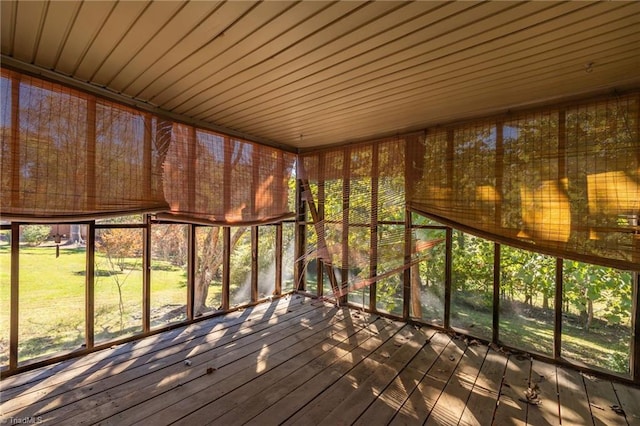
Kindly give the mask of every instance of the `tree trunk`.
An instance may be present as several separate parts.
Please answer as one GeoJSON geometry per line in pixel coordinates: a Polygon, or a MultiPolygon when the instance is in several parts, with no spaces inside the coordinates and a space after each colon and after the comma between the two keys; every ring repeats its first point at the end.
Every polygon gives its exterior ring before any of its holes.
{"type": "Polygon", "coordinates": [[[591,326],[593,321],[594,312],[593,311],[593,302],[590,298],[587,301],[587,309],[586,324],[585,328],[587,332],[590,331],[591,326]]]}
{"type": "Polygon", "coordinates": [[[219,249],[218,245],[221,228],[213,227],[209,230],[203,243],[202,252],[194,281],[194,316],[201,316],[207,309],[207,305],[208,289],[214,274],[222,262],[222,250],[219,249]]]}
{"type": "Polygon", "coordinates": [[[549,296],[546,294],[544,294],[543,297],[543,309],[549,309],[549,296]]]}
{"type": "MultiPolygon", "coordinates": [[[[209,287],[216,273],[222,265],[224,252],[220,237],[222,231],[222,227],[212,227],[207,235],[203,244],[203,250],[194,281],[194,316],[202,316],[208,309],[207,302],[209,287]]],[[[230,243],[230,250],[233,250],[238,241],[242,236],[247,228],[240,226],[232,236],[230,243]]]]}

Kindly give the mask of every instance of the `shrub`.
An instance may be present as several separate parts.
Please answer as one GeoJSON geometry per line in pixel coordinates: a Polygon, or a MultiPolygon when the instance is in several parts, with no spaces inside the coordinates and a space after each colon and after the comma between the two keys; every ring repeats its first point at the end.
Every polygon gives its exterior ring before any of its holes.
{"type": "Polygon", "coordinates": [[[48,239],[49,235],[50,235],[51,227],[47,225],[28,225],[23,228],[22,233],[22,240],[31,246],[37,246],[41,244],[48,239]]]}

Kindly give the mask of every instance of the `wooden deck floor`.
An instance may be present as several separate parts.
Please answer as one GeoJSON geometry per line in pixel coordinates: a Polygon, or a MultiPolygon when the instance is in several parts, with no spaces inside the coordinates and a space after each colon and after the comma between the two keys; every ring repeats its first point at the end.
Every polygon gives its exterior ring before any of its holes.
{"type": "Polygon", "coordinates": [[[344,424],[371,425],[402,424],[461,425],[640,425],[640,390],[626,385],[596,379],[521,356],[506,356],[483,345],[473,345],[427,328],[420,328],[344,308],[338,309],[297,295],[118,346],[1,381],[1,414],[5,424],[36,422],[70,425],[93,424],[117,425],[140,424],[220,425],[253,424],[340,425],[344,424]],[[528,404],[524,393],[531,387],[538,388],[540,405],[528,404]],[[611,406],[622,408],[618,414],[611,406]]]}

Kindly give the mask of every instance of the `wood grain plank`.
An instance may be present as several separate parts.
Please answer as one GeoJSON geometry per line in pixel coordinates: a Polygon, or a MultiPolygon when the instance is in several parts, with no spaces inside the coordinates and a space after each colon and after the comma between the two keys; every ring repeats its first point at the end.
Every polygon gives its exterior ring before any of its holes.
{"type": "Polygon", "coordinates": [[[441,333],[434,333],[433,331],[425,336],[430,340],[400,373],[393,382],[389,385],[353,424],[363,426],[377,423],[382,424],[388,424],[420,382],[426,373],[441,354],[446,345],[450,339],[445,335],[441,333]]]}
{"type": "Polygon", "coordinates": [[[479,426],[491,424],[496,407],[499,395],[499,390],[503,379],[508,358],[502,353],[490,349],[487,354],[481,368],[463,413],[460,420],[460,425],[470,425],[479,426]]]}
{"type": "Polygon", "coordinates": [[[390,422],[391,425],[411,425],[424,423],[448,382],[463,354],[462,346],[460,341],[450,340],[440,356],[427,372],[416,388],[409,396],[396,415],[390,422]]]}
{"type": "Polygon", "coordinates": [[[621,406],[624,411],[626,419],[629,425],[630,426],[640,426],[640,388],[614,382],[613,386],[621,406]]]}
{"type": "Polygon", "coordinates": [[[240,330],[247,321],[253,321],[253,325],[276,318],[276,314],[282,314],[287,311],[294,311],[310,300],[298,295],[278,299],[271,304],[262,304],[232,312],[225,315],[212,318],[204,322],[200,322],[135,341],[122,344],[78,358],[66,361],[3,379],[0,383],[0,391],[5,395],[15,396],[13,392],[18,394],[36,390],[46,385],[55,384],[58,378],[65,378],[61,372],[73,372],[72,378],[84,375],[85,371],[73,371],[77,368],[90,366],[94,367],[101,362],[118,363],[126,359],[136,357],[137,352],[145,348],[147,353],[159,350],[174,344],[179,339],[186,341],[205,333],[210,333],[226,329],[232,332],[240,330]]]}
{"type": "Polygon", "coordinates": [[[560,417],[562,425],[593,425],[594,423],[591,414],[584,384],[582,377],[578,372],[566,368],[558,367],[557,370],[559,401],[560,401],[560,417]]]}
{"type": "Polygon", "coordinates": [[[284,363],[248,382],[186,417],[182,418],[177,424],[206,424],[212,421],[225,425],[242,424],[250,419],[268,407],[266,400],[274,401],[291,392],[317,374],[321,374],[324,369],[338,362],[349,362],[348,357],[352,351],[374,335],[372,330],[383,328],[390,324],[380,319],[374,319],[373,323],[363,327],[352,328],[350,332],[338,331],[324,341],[302,353],[291,358],[284,363]]]}
{"type": "Polygon", "coordinates": [[[345,396],[352,392],[373,375],[381,368],[399,355],[400,349],[407,339],[406,333],[410,333],[410,326],[406,325],[389,340],[377,350],[366,357],[343,375],[318,397],[317,397],[283,424],[294,424],[303,425],[311,423],[318,424],[336,407],[344,400],[345,396]]]}
{"type": "MultiPolygon", "coordinates": [[[[277,344],[262,349],[254,362],[256,366],[238,372],[226,379],[206,388],[201,392],[192,393],[184,388],[180,390],[180,399],[178,403],[164,408],[173,400],[164,395],[156,401],[150,401],[152,405],[156,405],[155,409],[151,408],[151,416],[144,418],[144,424],[154,424],[158,422],[169,422],[178,421],[182,424],[202,424],[209,419],[209,413],[207,409],[202,410],[209,401],[214,401],[250,382],[255,381],[260,375],[265,374],[281,366],[292,358],[310,356],[312,360],[314,356],[321,353],[313,350],[325,344],[331,346],[336,344],[334,337],[337,331],[345,329],[349,337],[362,328],[346,321],[332,322],[325,328],[321,330],[306,330],[292,337],[292,344],[279,351],[277,344]],[[185,417],[189,413],[194,414],[185,417]]],[[[129,414],[123,412],[114,423],[109,419],[112,424],[122,424],[122,420],[129,425],[129,414]]],[[[142,407],[138,406],[133,409],[138,413],[142,407]]],[[[195,383],[189,383],[189,387],[194,387],[195,383]]],[[[368,323],[369,319],[364,320],[368,323]]],[[[347,310],[343,308],[343,312],[347,310]]]]}
{"type": "Polygon", "coordinates": [[[454,424],[459,422],[466,407],[466,403],[472,392],[473,387],[488,351],[488,347],[483,345],[467,346],[461,359],[444,389],[442,394],[434,406],[424,425],[439,425],[449,420],[454,424]]]}
{"type": "Polygon", "coordinates": [[[611,381],[588,376],[583,376],[587,395],[589,401],[589,405],[595,425],[614,425],[627,426],[628,424],[625,415],[617,414],[612,407],[619,407],[621,404],[617,397],[611,381]]]}
{"type": "Polygon", "coordinates": [[[559,400],[557,382],[557,371],[554,365],[544,363],[537,360],[532,360],[532,366],[531,377],[529,387],[538,391],[540,403],[539,405],[529,405],[527,420],[527,425],[560,425],[560,419],[559,400]]]}
{"type": "Polygon", "coordinates": [[[75,386],[87,385],[126,369],[131,365],[139,365],[152,362],[207,342],[216,341],[219,346],[243,336],[259,332],[284,321],[305,315],[319,307],[313,305],[298,303],[291,305],[284,303],[275,305],[274,312],[248,310],[244,312],[237,312],[227,317],[218,317],[226,320],[214,320],[206,324],[198,323],[183,329],[179,329],[139,341],[121,345],[68,362],[61,363],[53,368],[33,371],[25,374],[31,378],[18,382],[19,386],[11,386],[9,382],[2,391],[5,401],[11,400],[12,408],[32,404],[31,395],[37,393],[34,398],[41,399],[55,396],[75,386]],[[26,398],[22,405],[21,398],[26,398]],[[31,383],[37,379],[37,383],[31,383]]]}
{"type": "Polygon", "coordinates": [[[392,337],[404,326],[399,322],[389,322],[389,326],[379,330],[376,334],[352,351],[349,357],[351,362],[334,364],[297,388],[292,392],[272,405],[257,416],[253,417],[247,424],[254,425],[278,425],[293,417],[308,404],[315,401],[333,385],[365,359],[374,354],[384,351],[393,346],[392,337]]]}
{"type": "Polygon", "coordinates": [[[100,421],[105,424],[130,424],[136,421],[143,420],[161,409],[182,401],[189,395],[246,371],[258,371],[266,365],[268,355],[275,354],[329,327],[335,319],[336,311],[332,309],[305,317],[306,322],[298,320],[279,330],[271,329],[257,335],[248,336],[212,350],[200,349],[200,347],[188,354],[189,365],[183,364],[185,357],[171,359],[172,363],[159,370],[127,382],[91,398],[86,398],[75,404],[75,417],[70,417],[68,406],[51,414],[77,424],[94,423],[100,421]],[[206,373],[209,368],[214,368],[215,374],[206,373]],[[88,411],[86,406],[92,406],[92,410],[88,411]]]}
{"type": "Polygon", "coordinates": [[[520,425],[525,425],[527,416],[528,404],[522,401],[529,384],[531,369],[531,360],[527,357],[516,355],[510,355],[508,361],[503,381],[500,389],[500,393],[498,403],[492,424],[498,426],[507,424],[520,425]]]}
{"type": "MultiPolygon", "coordinates": [[[[242,338],[230,334],[225,336],[223,344],[218,343],[215,338],[203,337],[201,341],[194,341],[176,351],[169,348],[170,354],[163,357],[161,352],[157,359],[152,362],[138,364],[134,362],[129,369],[118,369],[117,365],[109,367],[106,371],[115,373],[83,386],[64,383],[59,391],[63,396],[48,397],[34,402],[17,411],[8,409],[4,412],[19,414],[21,409],[42,414],[51,412],[50,417],[70,418],[76,414],[82,415],[92,408],[90,415],[97,416],[102,409],[109,411],[107,407],[97,408],[98,405],[106,404],[119,396],[123,397],[129,394],[133,396],[127,403],[146,396],[138,392],[141,387],[150,384],[154,386],[166,376],[171,377],[171,384],[185,375],[193,374],[194,368],[185,369],[183,363],[186,358],[191,360],[194,367],[200,363],[206,363],[215,357],[217,362],[233,362],[233,356],[243,356],[261,348],[266,336],[267,343],[297,332],[301,329],[299,318],[292,318],[270,327],[264,331],[247,335],[242,338]],[[66,400],[76,401],[72,404],[60,406],[66,400]],[[113,371],[118,370],[120,374],[113,371]]],[[[321,310],[315,309],[307,317],[312,322],[326,319],[321,310]]]]}
{"type": "Polygon", "coordinates": [[[329,426],[341,423],[344,424],[352,424],[376,399],[398,375],[425,345],[426,341],[421,334],[410,334],[405,335],[406,341],[397,343],[402,347],[385,363],[380,366],[368,379],[358,384],[356,390],[345,395],[342,402],[338,405],[324,418],[320,424],[329,426]]]}

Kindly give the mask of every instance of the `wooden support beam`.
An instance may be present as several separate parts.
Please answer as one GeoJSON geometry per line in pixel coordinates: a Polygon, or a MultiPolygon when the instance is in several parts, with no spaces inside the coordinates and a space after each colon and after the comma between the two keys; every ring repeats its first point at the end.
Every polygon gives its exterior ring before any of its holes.
{"type": "Polygon", "coordinates": [[[144,215],[143,244],[143,257],[142,261],[143,265],[143,274],[142,278],[143,290],[143,304],[142,323],[143,333],[149,333],[151,326],[150,320],[151,306],[151,230],[150,215],[144,215]]]}
{"type": "Polygon", "coordinates": [[[303,181],[299,179],[296,182],[296,222],[295,227],[296,231],[295,244],[294,283],[295,282],[294,290],[300,290],[304,291],[306,288],[306,283],[304,257],[306,249],[306,207],[307,203],[304,202],[305,193],[303,181]]]}
{"type": "Polygon", "coordinates": [[[274,291],[277,296],[282,295],[282,283],[283,261],[283,227],[281,223],[276,225],[276,230],[275,253],[276,253],[275,260],[275,286],[274,291]]]}
{"type": "Polygon", "coordinates": [[[86,236],[86,255],[85,288],[85,342],[87,350],[92,349],[95,343],[94,338],[95,331],[94,328],[95,306],[95,222],[93,221],[88,224],[88,228],[86,236]]]}
{"type": "Polygon", "coordinates": [[[11,279],[10,302],[10,330],[9,353],[9,370],[13,370],[17,368],[18,364],[18,346],[19,324],[19,256],[20,224],[12,221],[11,228],[11,279]]]}
{"type": "Polygon", "coordinates": [[[229,310],[230,304],[230,262],[231,242],[230,227],[226,226],[223,229],[223,256],[222,279],[222,310],[229,310]]]}
{"type": "Polygon", "coordinates": [[[252,226],[250,230],[251,234],[251,273],[250,278],[251,298],[251,302],[258,302],[258,245],[259,235],[258,237],[259,230],[259,226],[252,226]]]}
{"type": "MultiPolygon", "coordinates": [[[[403,283],[403,312],[402,316],[404,320],[408,320],[410,316],[411,296],[412,289],[411,288],[411,267],[407,267],[402,271],[403,283]]],[[[405,208],[405,216],[404,233],[405,237],[404,242],[404,266],[411,264],[412,242],[412,229],[411,212],[405,208]]]]}
{"type": "Polygon", "coordinates": [[[195,305],[195,282],[197,262],[196,231],[196,226],[192,224],[188,226],[188,245],[187,254],[188,258],[187,271],[187,303],[186,307],[187,313],[187,320],[191,320],[194,319],[195,311],[194,313],[195,305]]]}
{"type": "Polygon", "coordinates": [[[501,245],[497,243],[494,243],[494,252],[493,275],[493,307],[492,330],[492,342],[498,344],[499,340],[499,319],[500,297],[500,269],[501,245]]]}
{"type": "Polygon", "coordinates": [[[452,237],[453,233],[452,228],[448,227],[446,230],[446,240],[445,271],[445,282],[444,305],[444,312],[443,325],[445,329],[449,329],[450,327],[451,306],[452,294],[452,245],[452,237]]]}
{"type": "MultiPolygon", "coordinates": [[[[378,232],[379,176],[379,144],[374,143],[372,147],[372,162],[371,185],[371,212],[370,235],[370,250],[369,273],[369,278],[374,278],[377,276],[378,256],[378,232]]],[[[370,294],[369,301],[369,309],[375,312],[377,301],[377,282],[373,282],[369,287],[370,294]]]]}
{"type": "Polygon", "coordinates": [[[562,323],[563,290],[563,258],[556,258],[555,290],[554,310],[555,314],[554,331],[554,350],[553,355],[554,359],[561,360],[562,323]]]}

